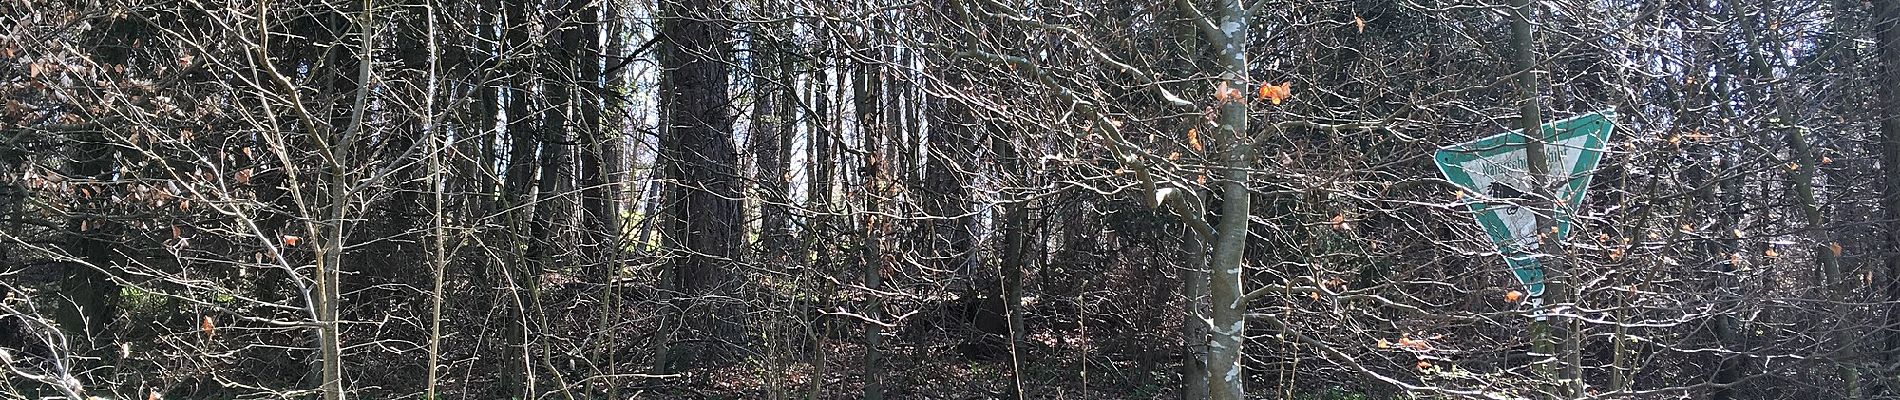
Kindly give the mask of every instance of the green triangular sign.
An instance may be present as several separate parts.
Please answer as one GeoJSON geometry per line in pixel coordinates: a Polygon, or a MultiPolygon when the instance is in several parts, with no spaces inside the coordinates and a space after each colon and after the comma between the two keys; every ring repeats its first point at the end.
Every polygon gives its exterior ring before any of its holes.
{"type": "MultiPolygon", "coordinates": [[[[1444,148],[1434,153],[1437,166],[1449,181],[1463,188],[1468,206],[1480,225],[1498,247],[1512,271],[1531,296],[1541,296],[1544,291],[1544,271],[1537,257],[1538,243],[1535,233],[1535,214],[1528,208],[1522,207],[1531,192],[1530,176],[1525,165],[1527,139],[1517,131],[1511,131],[1444,148]]],[[[1560,201],[1553,219],[1562,238],[1569,234],[1574,211],[1584,199],[1586,190],[1613,128],[1613,111],[1604,110],[1542,125],[1541,129],[1550,166],[1547,181],[1554,185],[1552,192],[1560,201]]]]}

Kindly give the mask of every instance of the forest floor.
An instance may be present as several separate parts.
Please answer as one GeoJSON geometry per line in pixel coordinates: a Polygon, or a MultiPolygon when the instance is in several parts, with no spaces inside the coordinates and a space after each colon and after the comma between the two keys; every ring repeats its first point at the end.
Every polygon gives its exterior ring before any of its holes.
{"type": "MultiPolygon", "coordinates": [[[[1065,343],[1058,340],[1027,345],[1023,352],[1024,398],[1041,399],[1150,399],[1175,397],[1174,373],[1178,365],[1160,359],[1144,372],[1138,356],[1082,351],[1084,344],[1078,340],[1065,343]]],[[[634,398],[675,398],[679,396],[718,399],[841,399],[864,398],[863,347],[860,343],[830,343],[823,381],[812,386],[812,363],[801,361],[769,371],[759,365],[734,365],[691,373],[676,386],[657,387],[635,394],[634,398]]],[[[973,360],[959,353],[954,344],[935,343],[921,346],[907,343],[891,347],[886,351],[885,399],[962,400],[1011,398],[1012,369],[1007,352],[998,360],[973,360]]],[[[1030,342],[1054,339],[1044,335],[1031,335],[1030,342]]]]}

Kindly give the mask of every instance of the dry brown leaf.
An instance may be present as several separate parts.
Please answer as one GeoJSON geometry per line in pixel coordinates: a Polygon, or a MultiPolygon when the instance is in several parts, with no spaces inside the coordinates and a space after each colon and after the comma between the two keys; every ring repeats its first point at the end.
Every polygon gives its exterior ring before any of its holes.
{"type": "Polygon", "coordinates": [[[206,315],[201,318],[200,327],[202,332],[206,337],[207,341],[215,337],[215,321],[213,317],[209,315],[206,315]]]}

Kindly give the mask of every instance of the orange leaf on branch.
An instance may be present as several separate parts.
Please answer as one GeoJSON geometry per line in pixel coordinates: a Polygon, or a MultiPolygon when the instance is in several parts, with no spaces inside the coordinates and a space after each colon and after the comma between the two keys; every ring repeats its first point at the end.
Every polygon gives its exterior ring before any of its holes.
{"type": "Polygon", "coordinates": [[[1258,91],[1258,97],[1264,100],[1268,100],[1275,105],[1279,105],[1291,95],[1290,85],[1290,81],[1286,81],[1277,86],[1270,84],[1263,85],[1258,91]]]}

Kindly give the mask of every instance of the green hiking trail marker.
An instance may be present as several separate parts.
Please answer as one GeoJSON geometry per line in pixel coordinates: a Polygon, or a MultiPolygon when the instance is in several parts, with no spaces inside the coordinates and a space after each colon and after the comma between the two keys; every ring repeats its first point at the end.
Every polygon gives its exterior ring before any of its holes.
{"type": "MultiPolygon", "coordinates": [[[[1515,276],[1534,299],[1544,293],[1544,271],[1539,259],[1535,212],[1524,205],[1531,199],[1531,177],[1525,161],[1527,137],[1514,130],[1443,148],[1433,155],[1437,166],[1449,181],[1463,188],[1468,206],[1480,225],[1498,248],[1515,276]]],[[[1573,214],[1585,198],[1585,193],[1613,129],[1614,112],[1605,110],[1540,125],[1549,165],[1547,180],[1557,201],[1553,218],[1560,238],[1569,235],[1573,214]]]]}

